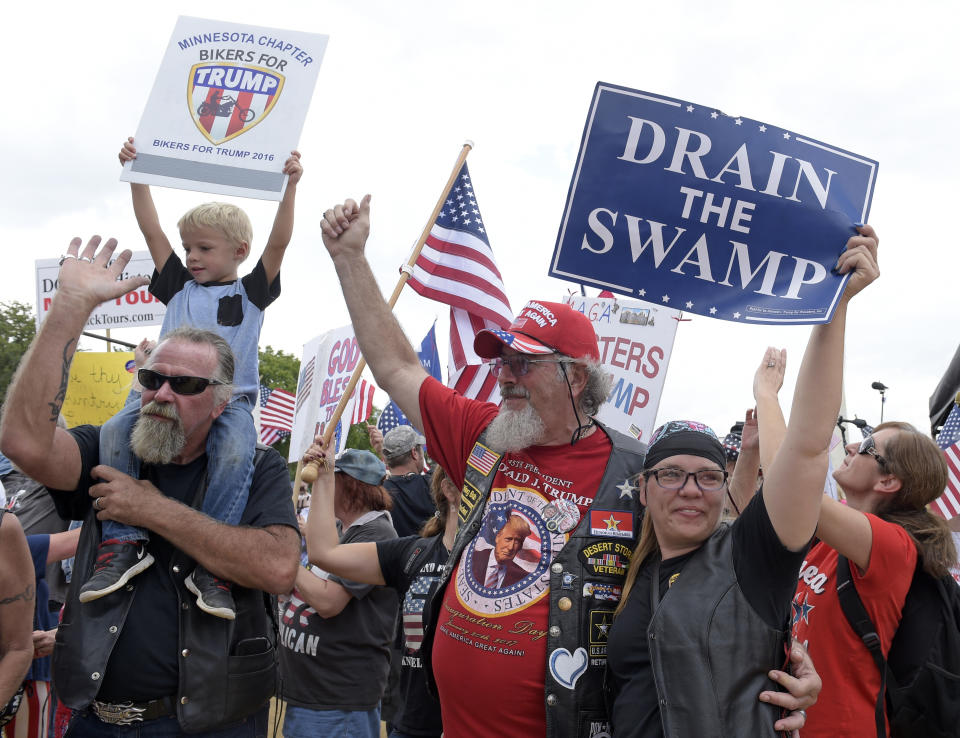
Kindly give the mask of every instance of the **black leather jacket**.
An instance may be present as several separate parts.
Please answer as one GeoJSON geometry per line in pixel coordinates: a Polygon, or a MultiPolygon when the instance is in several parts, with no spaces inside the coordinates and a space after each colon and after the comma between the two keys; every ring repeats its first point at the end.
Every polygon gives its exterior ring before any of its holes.
{"type": "MultiPolygon", "coordinates": [[[[277,664],[275,608],[265,593],[236,586],[232,590],[238,617],[231,621],[206,614],[196,606],[195,596],[184,587],[184,579],[193,570],[194,562],[184,553],[176,550],[167,572],[176,586],[179,608],[179,685],[177,697],[177,716],[183,731],[194,732],[214,729],[240,720],[258,711],[276,692],[277,664]]],[[[85,709],[96,698],[110,655],[122,629],[136,592],[136,579],[111,595],[81,605],[77,599],[80,587],[92,571],[101,535],[101,526],[91,506],[84,522],[62,621],[58,629],[53,657],[53,678],[59,699],[73,709],[85,709]]],[[[254,476],[265,456],[264,449],[257,449],[254,476]]],[[[193,502],[193,508],[201,508],[205,482],[193,502]]]]}
{"type": "MultiPolygon", "coordinates": [[[[603,688],[606,659],[605,632],[595,626],[602,620],[611,621],[617,602],[610,599],[612,591],[619,595],[635,541],[591,535],[590,515],[586,514],[581,520],[560,552],[551,563],[550,604],[544,698],[548,738],[572,738],[584,735],[596,735],[610,730],[604,701],[603,688]],[[589,582],[598,585],[595,594],[583,595],[584,585],[589,582]]],[[[421,650],[431,688],[436,692],[430,665],[430,655],[446,585],[466,547],[480,530],[485,504],[499,465],[499,459],[485,477],[468,465],[460,509],[460,527],[444,574],[433,591],[425,618],[425,641],[421,650]]],[[[633,491],[627,492],[625,482],[642,469],[645,445],[598,423],[600,430],[608,435],[613,447],[593,503],[597,509],[629,512],[633,518],[633,531],[639,531],[640,506],[633,491]]]]}

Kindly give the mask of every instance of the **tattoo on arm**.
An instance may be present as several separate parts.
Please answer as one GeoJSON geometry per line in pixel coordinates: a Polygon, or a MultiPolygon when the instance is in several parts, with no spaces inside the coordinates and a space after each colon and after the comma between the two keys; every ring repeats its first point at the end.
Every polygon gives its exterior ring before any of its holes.
{"type": "Polygon", "coordinates": [[[51,410],[50,422],[56,422],[58,418],[64,402],[69,380],[70,368],[73,352],[70,350],[75,340],[71,339],[64,347],[63,353],[61,382],[60,387],[53,401],[48,404],[51,410]]]}
{"type": "Polygon", "coordinates": [[[19,601],[32,602],[35,597],[35,588],[33,584],[29,584],[23,592],[6,598],[0,598],[0,606],[10,604],[19,601]]]}

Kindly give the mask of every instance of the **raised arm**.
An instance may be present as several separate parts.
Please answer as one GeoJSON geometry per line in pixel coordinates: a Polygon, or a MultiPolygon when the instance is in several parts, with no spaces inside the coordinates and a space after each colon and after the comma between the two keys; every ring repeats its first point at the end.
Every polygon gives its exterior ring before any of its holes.
{"type": "Polygon", "coordinates": [[[746,410],[741,439],[741,447],[734,471],[729,481],[728,489],[730,498],[736,509],[738,516],[752,500],[757,488],[757,479],[761,466],[759,448],[758,428],[755,409],[746,410]]]}
{"type": "Polygon", "coordinates": [[[762,469],[769,470],[786,434],[786,423],[779,400],[779,392],[784,381],[787,357],[786,350],[769,347],[755,373],[753,389],[756,407],[758,430],[760,462],[762,469]]]}
{"type": "Polygon", "coordinates": [[[385,584],[378,558],[376,543],[366,542],[340,544],[334,510],[334,478],[332,449],[324,446],[319,436],[306,452],[305,461],[325,459],[326,463],[321,465],[313,487],[310,512],[305,535],[310,562],[326,571],[356,582],[378,585],[385,584]]]}
{"type": "Polygon", "coordinates": [[[366,195],[359,204],[351,199],[325,212],[321,225],[324,244],[333,260],[362,354],[370,367],[378,384],[397,404],[415,427],[423,427],[419,404],[419,390],[427,374],[380,291],[364,253],[364,248],[370,231],[370,195],[366,195]]]}
{"type": "MultiPolygon", "coordinates": [[[[878,277],[876,233],[869,225],[858,228],[859,235],[851,237],[837,263],[837,273],[850,275],[831,322],[813,327],[799,372],[790,418],[783,441],[765,477],[763,495],[770,519],[782,543],[792,550],[798,550],[812,538],[819,517],[829,446],[840,405],[846,315],[850,299],[878,277]]],[[[764,408],[758,407],[762,423],[764,408]]]]}
{"type": "MultiPolygon", "coordinates": [[[[149,186],[137,183],[131,183],[131,191],[134,213],[149,250],[156,269],[161,272],[173,250],[170,243],[162,229],[157,211],[153,201],[149,186]]],[[[123,145],[119,154],[119,160],[122,165],[136,158],[136,150],[133,137],[129,137],[123,145]]]]}
{"type": "Polygon", "coordinates": [[[294,223],[296,191],[303,172],[299,151],[292,151],[283,168],[283,173],[289,176],[284,195],[278,207],[271,232],[268,238],[261,259],[267,276],[267,284],[271,284],[279,273],[286,249],[292,237],[294,223]]]}
{"type": "Polygon", "coordinates": [[[20,685],[32,662],[34,650],[32,635],[35,604],[35,582],[34,567],[25,536],[18,520],[13,514],[0,515],[0,705],[5,705],[20,685]]]}
{"type": "Polygon", "coordinates": [[[64,401],[70,373],[70,366],[80,335],[92,310],[103,301],[116,298],[149,282],[144,276],[118,280],[132,254],[128,249],[121,253],[113,264],[107,265],[117,245],[114,239],[109,239],[99,251],[100,236],[93,236],[78,257],[81,240],[75,237],[70,243],[59,273],[59,288],[46,319],[20,364],[8,391],[0,428],[0,449],[28,476],[53,489],[75,489],[81,472],[79,449],[72,435],[55,425],[64,401]]]}

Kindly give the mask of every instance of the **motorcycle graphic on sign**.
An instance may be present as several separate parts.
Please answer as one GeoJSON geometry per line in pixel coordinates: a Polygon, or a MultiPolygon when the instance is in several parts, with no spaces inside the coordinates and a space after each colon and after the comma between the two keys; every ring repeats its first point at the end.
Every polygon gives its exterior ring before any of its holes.
{"type": "Polygon", "coordinates": [[[188,104],[191,116],[198,128],[212,144],[219,145],[244,133],[266,118],[276,104],[284,85],[284,76],[276,72],[263,67],[226,63],[198,63],[190,69],[188,85],[188,104]]]}

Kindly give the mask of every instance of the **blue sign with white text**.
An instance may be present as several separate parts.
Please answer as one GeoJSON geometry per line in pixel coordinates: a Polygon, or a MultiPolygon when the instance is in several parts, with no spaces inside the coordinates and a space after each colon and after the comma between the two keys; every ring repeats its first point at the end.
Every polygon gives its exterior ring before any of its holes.
{"type": "Polygon", "coordinates": [[[672,98],[598,82],[593,98],[548,275],[702,315],[738,322],[811,324],[829,322],[847,280],[832,272],[849,236],[867,220],[878,166],[877,162],[782,128],[672,98]]]}

